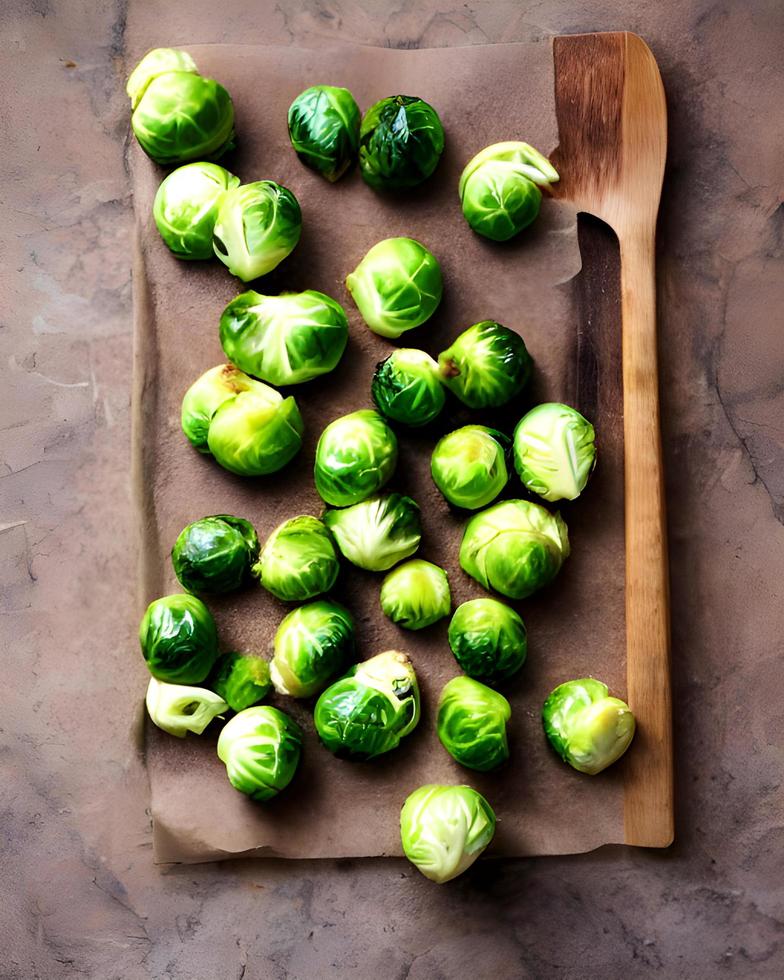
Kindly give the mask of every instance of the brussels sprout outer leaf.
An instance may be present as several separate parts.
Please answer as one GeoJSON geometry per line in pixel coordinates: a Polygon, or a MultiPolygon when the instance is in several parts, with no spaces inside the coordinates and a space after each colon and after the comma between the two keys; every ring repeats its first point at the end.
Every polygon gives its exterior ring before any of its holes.
{"type": "Polygon", "coordinates": [[[395,493],[374,496],[353,506],[335,510],[326,510],[323,519],[343,556],[358,567],[372,571],[385,571],[403,559],[415,553],[419,546],[422,535],[420,509],[414,499],[395,493]]]}
{"type": "Polygon", "coordinates": [[[405,855],[424,876],[438,883],[444,883],[460,875],[478,858],[494,837],[496,818],[491,806],[476,790],[467,786],[445,786],[432,784],[421,787],[409,795],[401,811],[401,840],[405,855]]]}
{"type": "Polygon", "coordinates": [[[126,87],[126,91],[131,100],[131,106],[134,110],[149,85],[153,80],[163,74],[171,72],[191,72],[198,75],[198,68],[191,56],[185,51],[169,48],[158,48],[150,51],[140,61],[130,75],[126,87]]]}
{"type": "Polygon", "coordinates": [[[360,131],[359,162],[363,178],[371,187],[381,190],[393,190],[415,186],[431,175],[438,163],[444,148],[444,131],[438,115],[433,107],[417,97],[399,95],[383,99],[371,107],[363,118],[360,131]]]}
{"type": "Polygon", "coordinates": [[[277,631],[274,643],[274,655],[270,665],[272,682],[277,692],[296,697],[309,697],[321,690],[330,678],[353,659],[355,651],[354,621],[348,611],[336,602],[320,600],[295,609],[284,618],[277,631]]]}
{"type": "Polygon", "coordinates": [[[254,706],[238,713],[223,728],[218,739],[217,754],[226,767],[229,780],[234,788],[259,802],[270,800],[289,785],[299,764],[302,744],[302,731],[290,717],[272,706],[254,706]]]}
{"type": "Polygon", "coordinates": [[[435,484],[449,503],[467,509],[478,509],[492,502],[505,487],[509,478],[506,457],[511,444],[507,436],[493,429],[478,425],[469,425],[449,433],[440,439],[433,451],[431,459],[431,473],[435,484]]]}
{"type": "Polygon", "coordinates": [[[448,634],[449,645],[459,666],[468,676],[490,683],[496,683],[512,676],[524,665],[527,655],[527,633],[523,621],[516,611],[495,599],[487,597],[470,600],[458,606],[449,625],[448,634]]]}
{"type": "Polygon", "coordinates": [[[316,85],[305,90],[293,101],[288,111],[288,126],[291,143],[299,158],[305,165],[318,172],[331,182],[338,180],[348,168],[357,156],[361,118],[359,109],[352,95],[347,89],[328,85],[316,85]]]}
{"type": "Polygon", "coordinates": [[[437,718],[437,733],[443,746],[457,762],[466,767],[479,771],[488,771],[496,768],[508,759],[509,752],[507,740],[506,725],[512,713],[508,700],[491,688],[469,677],[459,676],[448,682],[441,693],[437,718]]]}
{"type": "Polygon", "coordinates": [[[417,427],[426,425],[438,416],[445,404],[445,393],[440,381],[436,362],[424,351],[402,348],[397,350],[386,359],[378,364],[371,386],[371,394],[378,409],[387,418],[402,424],[417,427]]]}
{"type": "Polygon", "coordinates": [[[309,515],[301,515],[284,522],[272,532],[263,547],[259,559],[253,570],[264,588],[283,601],[302,602],[328,591],[333,587],[339,572],[339,562],[332,539],[325,525],[318,519],[309,515]]]}
{"type": "Polygon", "coordinates": [[[165,683],[151,677],[149,682],[145,701],[148,713],[153,723],[162,730],[176,737],[184,738],[188,732],[200,735],[214,718],[220,716],[230,707],[220,695],[204,688],[165,683]]]}
{"type": "Polygon", "coordinates": [[[248,578],[251,566],[256,561],[259,551],[259,542],[254,528],[248,521],[228,515],[216,515],[201,519],[186,526],[178,537],[172,551],[172,562],[177,578],[186,590],[193,593],[215,594],[229,592],[241,587],[248,578]]]}
{"type": "Polygon", "coordinates": [[[551,502],[564,499],[575,500],[585,487],[596,462],[595,434],[593,426],[575,409],[559,403],[544,403],[529,411],[517,424],[514,435],[514,453],[515,467],[521,480],[528,490],[551,502]]]}
{"type": "Polygon", "coordinates": [[[450,347],[439,355],[438,361],[441,380],[464,404],[473,409],[502,406],[518,395],[529,381],[533,362],[522,338],[511,330],[493,321],[487,320],[473,325],[461,334],[450,347]]]}
{"type": "Polygon", "coordinates": [[[381,586],[380,601],[382,611],[394,622],[407,629],[418,630],[431,625],[450,613],[451,595],[447,574],[442,568],[421,559],[415,559],[401,564],[386,576],[381,586]]]}
{"type": "Polygon", "coordinates": [[[217,659],[217,631],[213,617],[203,602],[194,596],[186,594],[173,594],[154,600],[148,607],[140,625],[139,636],[142,652],[151,674],[159,680],[184,684],[198,684],[205,680],[217,659]]]}
{"type": "Polygon", "coordinates": [[[269,663],[262,657],[250,654],[228,653],[219,657],[214,671],[210,679],[210,684],[214,691],[222,697],[233,711],[239,712],[260,702],[267,696],[271,686],[269,663]]]}
{"type": "Polygon", "coordinates": [[[360,410],[332,421],[324,430],[317,445],[314,472],[316,488],[325,503],[340,507],[356,504],[375,493],[390,479],[396,466],[398,449],[397,438],[380,414],[373,410],[360,410]]]}

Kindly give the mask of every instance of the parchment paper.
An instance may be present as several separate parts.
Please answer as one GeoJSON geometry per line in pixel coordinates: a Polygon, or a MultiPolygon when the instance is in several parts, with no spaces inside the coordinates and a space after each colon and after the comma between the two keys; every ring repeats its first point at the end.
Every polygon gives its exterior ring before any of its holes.
{"type": "MultiPolygon", "coordinates": [[[[502,417],[472,415],[453,403],[430,431],[400,435],[400,463],[389,488],[410,493],[422,506],[425,530],[419,555],[448,568],[454,604],[486,593],[459,569],[457,556],[464,516],[449,510],[429,477],[429,454],[439,434],[472,420],[512,426],[529,404],[544,400],[575,401],[576,291],[572,279],[581,267],[573,213],[546,199],[537,224],[515,242],[497,246],[472,234],[462,217],[456,188],[461,169],[472,154],[491,142],[520,138],[549,153],[556,144],[550,44],[546,43],[425,50],[394,50],[352,46],[313,49],[210,45],[189,47],[201,70],[225,83],[235,100],[240,148],[222,162],[245,181],[272,177],[294,190],[304,211],[303,236],[293,255],[255,286],[262,292],[316,288],[336,297],[350,314],[350,343],[339,368],[326,378],[293,389],[307,426],[304,450],[283,472],[262,480],[236,478],[190,448],[179,427],[182,394],[200,373],[223,360],[217,328],[222,307],[245,287],[218,263],[180,263],[167,252],[151,220],[151,199],[164,173],[132,146],[131,163],[138,231],[135,269],[136,373],[135,475],[142,541],[141,600],[179,589],[168,556],[182,526],[208,513],[233,513],[253,520],[262,541],[279,522],[297,514],[323,511],[312,481],[314,446],[327,421],[370,404],[369,386],[374,367],[394,346],[365,327],[344,287],[345,276],[378,239],[409,234],[429,246],[442,263],[446,295],[434,319],[400,341],[437,355],[459,332],[480,319],[493,318],[521,332],[536,362],[536,378],[523,399],[502,417]],[[417,191],[390,198],[370,191],[355,172],[332,187],[300,164],[287,141],[286,107],[302,89],[317,82],[349,86],[363,110],[383,95],[417,94],[436,105],[446,129],[447,147],[435,176],[417,191]]],[[[195,862],[250,853],[302,858],[401,854],[397,816],[407,794],[425,782],[470,783],[487,796],[499,819],[490,855],[524,855],[582,851],[623,839],[623,763],[591,780],[562,764],[546,746],[540,723],[541,704],[554,685],[590,673],[625,695],[623,592],[622,457],[617,418],[603,417],[600,399],[597,423],[600,465],[582,500],[561,508],[571,531],[573,552],[553,587],[517,605],[529,629],[529,663],[503,691],[512,703],[511,758],[504,770],[481,776],[457,766],[438,742],[433,721],[442,684],[459,672],[446,641],[447,619],[423,632],[403,632],[384,618],[378,606],[379,577],[347,566],[335,594],[356,616],[361,658],[392,647],[409,651],[417,670],[423,697],[422,722],[397,750],[367,765],[337,760],[317,743],[309,703],[272,697],[307,730],[303,761],[294,782],[277,800],[259,806],[232,789],[214,750],[219,722],[200,738],[174,739],[147,724],[147,761],[150,773],[156,861],[195,862]]],[[[270,652],[272,637],[287,608],[257,586],[240,594],[210,601],[224,649],[270,652]]],[[[522,495],[515,478],[505,496],[522,495]]]]}

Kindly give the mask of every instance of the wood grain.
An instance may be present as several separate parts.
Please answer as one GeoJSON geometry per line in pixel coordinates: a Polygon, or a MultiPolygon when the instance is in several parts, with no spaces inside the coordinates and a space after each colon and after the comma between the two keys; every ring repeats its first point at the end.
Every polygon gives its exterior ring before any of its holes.
{"type": "Polygon", "coordinates": [[[655,294],[655,234],[666,150],[666,106],[659,72],[651,52],[639,37],[621,34],[558,36],[554,41],[556,104],[560,144],[552,158],[562,177],[555,194],[611,225],[620,242],[626,552],[627,697],[640,725],[634,749],[628,756],[624,809],[626,843],[664,847],[673,840],[673,786],[668,577],[659,413],[655,294]]]}

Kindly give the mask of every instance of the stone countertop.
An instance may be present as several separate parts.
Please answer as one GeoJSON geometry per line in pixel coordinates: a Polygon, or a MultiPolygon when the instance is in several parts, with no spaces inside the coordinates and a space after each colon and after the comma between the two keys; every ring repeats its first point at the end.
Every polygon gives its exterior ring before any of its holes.
{"type": "Polygon", "coordinates": [[[782,80],[780,54],[784,12],[778,0],[650,2],[421,2],[165,3],[161,1],[7,0],[0,15],[4,113],[0,114],[0,168],[5,229],[0,277],[0,337],[4,339],[0,503],[3,710],[0,893],[0,976],[9,980],[191,978],[459,978],[721,977],[777,978],[784,975],[784,860],[781,681],[784,559],[783,375],[782,284],[782,80]],[[139,716],[132,696],[125,714],[109,717],[103,707],[111,693],[144,685],[133,649],[135,557],[129,479],[131,335],[130,280],[132,211],[123,156],[129,128],[124,73],[149,46],[210,41],[312,42],[324,37],[395,46],[479,44],[614,28],[638,31],[655,51],[669,97],[671,146],[659,235],[660,350],[670,534],[677,769],[677,843],[666,854],[611,847],[582,856],[485,864],[445,889],[432,886],[401,861],[242,862],[160,870],[152,865],[144,770],[127,734],[139,716]]]}

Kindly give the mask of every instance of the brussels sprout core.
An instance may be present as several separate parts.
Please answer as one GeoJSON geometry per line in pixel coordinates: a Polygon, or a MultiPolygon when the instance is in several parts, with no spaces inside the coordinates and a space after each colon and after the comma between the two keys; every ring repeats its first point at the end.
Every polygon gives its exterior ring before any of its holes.
{"type": "Polygon", "coordinates": [[[514,453],[515,467],[521,480],[528,490],[548,501],[573,500],[582,492],[595,465],[596,455],[594,427],[572,407],[558,403],[545,403],[534,408],[519,421],[514,434],[514,453]]]}
{"type": "Polygon", "coordinates": [[[473,787],[431,785],[421,786],[408,797],[402,809],[400,821],[402,846],[406,856],[424,876],[437,883],[444,883],[457,877],[472,865],[493,839],[495,828],[495,815],[489,803],[473,787]]]}
{"type": "Polygon", "coordinates": [[[332,601],[321,600],[296,608],[284,618],[277,631],[274,643],[274,655],[270,665],[272,683],[278,693],[299,697],[309,697],[321,690],[332,675],[343,669],[354,656],[355,644],[353,619],[346,609],[332,601]]]}
{"type": "Polygon", "coordinates": [[[325,503],[340,507],[347,506],[360,502],[376,492],[390,479],[396,466],[398,447],[396,436],[378,412],[371,410],[359,410],[331,422],[324,430],[317,444],[314,471],[316,488],[325,503]]]}
{"type": "Polygon", "coordinates": [[[262,701],[269,692],[271,686],[269,662],[261,657],[250,654],[228,653],[219,657],[210,682],[211,686],[226,702],[233,711],[239,712],[262,701]]]}
{"type": "Polygon", "coordinates": [[[392,621],[405,628],[415,630],[426,628],[450,613],[451,597],[447,574],[443,569],[427,561],[418,559],[403,563],[386,576],[381,586],[380,601],[382,610],[392,621]]]}
{"type": "Polygon", "coordinates": [[[416,728],[420,715],[419,691],[414,669],[407,655],[396,651],[387,651],[353,667],[345,676],[326,689],[319,698],[314,711],[314,721],[317,733],[325,747],[338,756],[353,759],[369,759],[396,748],[402,738],[416,728]]]}
{"type": "Polygon", "coordinates": [[[379,411],[386,417],[399,423],[415,427],[426,425],[439,415],[445,403],[445,393],[439,379],[437,363],[422,350],[402,348],[395,351],[385,360],[378,364],[371,386],[372,397],[379,411]]]}
{"type": "Polygon", "coordinates": [[[259,551],[259,542],[254,528],[248,521],[229,515],[217,515],[203,518],[186,526],[178,537],[172,550],[172,561],[175,573],[183,588],[192,593],[213,594],[229,592],[241,587],[248,578],[252,564],[256,561],[259,551]]]}
{"type": "Polygon", "coordinates": [[[524,598],[551,582],[570,552],[566,524],[558,514],[554,515],[541,506],[524,500],[509,500],[495,505],[475,515],[467,524],[460,549],[460,562],[462,569],[486,588],[491,588],[511,598],[524,598]]]}
{"type": "Polygon", "coordinates": [[[273,798],[291,782],[299,763],[302,743],[302,731],[294,721],[280,710],[270,706],[255,706],[240,712],[225,725],[218,739],[217,754],[226,767],[229,780],[233,787],[256,801],[262,802],[273,798]]]}
{"type": "Polygon", "coordinates": [[[508,437],[494,429],[478,425],[470,425],[451,432],[438,441],[433,451],[431,459],[431,474],[436,485],[449,503],[468,509],[478,509],[492,502],[505,487],[509,478],[506,457],[510,444],[508,437]]]}
{"type": "Polygon", "coordinates": [[[438,163],[444,148],[444,131],[436,109],[417,97],[398,95],[380,100],[368,110],[361,123],[359,161],[363,179],[376,190],[392,190],[416,186],[431,175],[438,163]]]}
{"type": "Polygon", "coordinates": [[[439,355],[438,362],[442,381],[464,404],[473,409],[502,406],[518,395],[529,381],[533,362],[521,337],[511,330],[493,321],[486,320],[473,325],[461,334],[450,347],[439,355]]]}
{"type": "Polygon", "coordinates": [[[139,636],[142,652],[150,672],[156,679],[173,683],[198,684],[205,680],[212,668],[218,655],[216,626],[211,613],[201,600],[189,594],[173,594],[157,599],[150,603],[140,624],[139,636]]]}
{"type": "Polygon", "coordinates": [[[424,245],[410,238],[399,237],[383,240],[371,248],[356,268],[346,279],[346,284],[363,318],[372,331],[384,337],[397,338],[403,333],[422,324],[431,317],[441,300],[443,288],[440,264],[424,245]]]}
{"type": "Polygon", "coordinates": [[[331,182],[338,180],[356,158],[358,149],[360,125],[360,110],[348,89],[326,85],[316,85],[305,90],[293,101],[288,111],[288,126],[291,142],[299,158],[304,164],[320,173],[331,182]]]}
{"type": "Polygon", "coordinates": [[[283,601],[301,602],[330,590],[336,581],[339,571],[339,561],[329,532],[321,521],[309,515],[303,515],[288,520],[275,529],[265,543],[253,572],[258,576],[263,587],[283,601]]]}
{"type": "Polygon", "coordinates": [[[230,707],[219,695],[203,688],[164,683],[151,676],[148,686],[146,697],[146,705],[149,716],[157,727],[176,737],[184,738],[188,732],[200,735],[214,718],[220,716],[230,707]]]}
{"type": "Polygon", "coordinates": [[[460,676],[454,678],[445,685],[440,698],[437,719],[437,731],[441,743],[455,760],[465,767],[480,771],[488,771],[496,768],[508,759],[509,755],[506,730],[506,725],[511,715],[510,703],[499,693],[470,677],[460,676]]]}
{"type": "Polygon", "coordinates": [[[372,497],[353,506],[337,510],[327,510],[323,517],[324,522],[331,532],[343,556],[357,566],[370,571],[385,571],[400,561],[416,552],[421,539],[421,523],[420,510],[414,499],[395,493],[372,497]]]}
{"type": "Polygon", "coordinates": [[[458,606],[449,625],[448,634],[449,645],[461,669],[469,676],[491,683],[502,681],[516,673],[524,665],[527,655],[527,631],[521,618],[510,606],[488,597],[470,600],[458,606]]]}
{"type": "Polygon", "coordinates": [[[157,228],[165,244],[176,257],[183,259],[209,259],[213,257],[213,232],[219,205],[226,190],[240,185],[239,179],[217,164],[197,162],[185,165],[173,171],[161,183],[154,198],[153,215],[157,228]]]}

